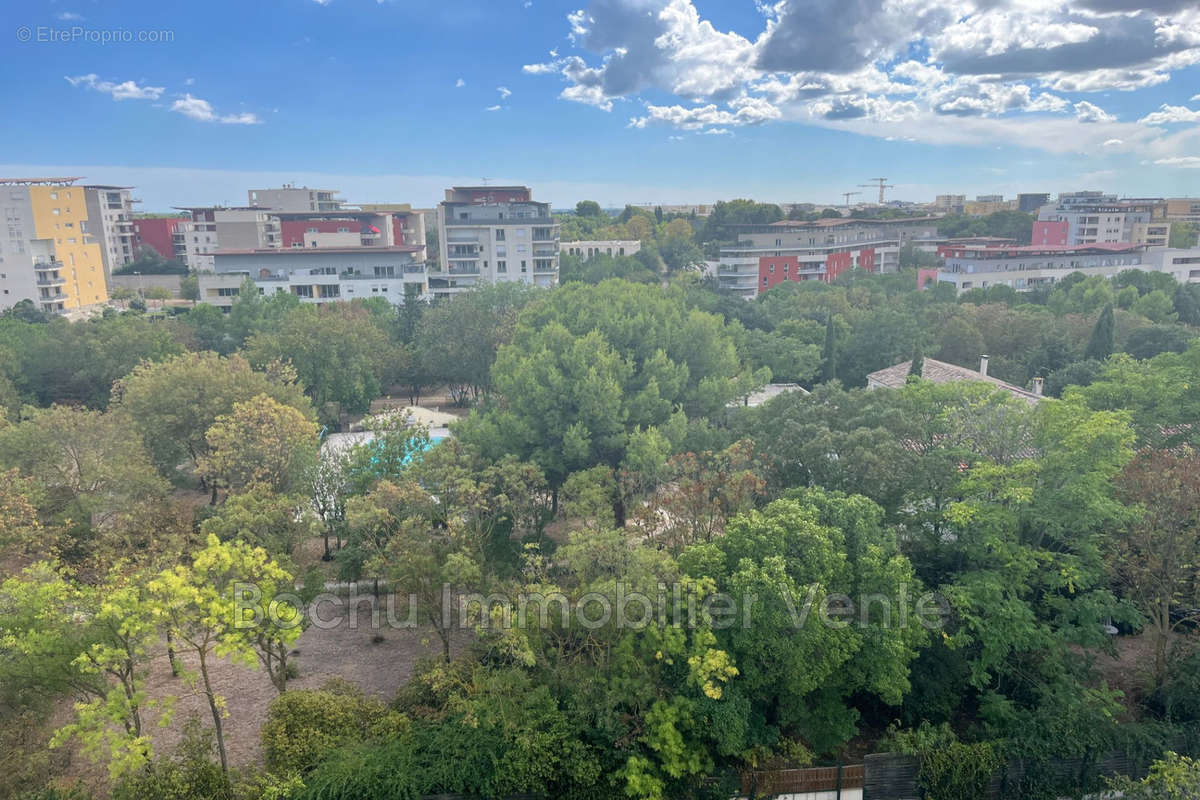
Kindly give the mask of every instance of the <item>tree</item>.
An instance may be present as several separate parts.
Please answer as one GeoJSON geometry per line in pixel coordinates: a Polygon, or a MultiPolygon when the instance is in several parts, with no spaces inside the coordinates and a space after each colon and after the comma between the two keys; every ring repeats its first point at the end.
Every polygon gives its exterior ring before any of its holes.
{"type": "Polygon", "coordinates": [[[834,379],[837,373],[836,350],[836,335],[833,314],[829,312],[826,316],[824,343],[822,353],[822,365],[821,382],[828,382],[834,379]]]}
{"type": "Polygon", "coordinates": [[[552,487],[557,489],[571,472],[599,464],[620,467],[632,435],[656,427],[676,441],[682,433],[686,415],[711,414],[735,397],[750,390],[755,378],[744,372],[732,340],[719,317],[685,308],[679,293],[617,281],[607,281],[594,287],[575,283],[559,289],[522,313],[512,343],[500,349],[493,372],[495,385],[505,402],[463,426],[458,435],[492,458],[511,452],[540,466],[552,487]]]}
{"type": "Polygon", "coordinates": [[[1148,451],[1140,454],[1126,466],[1118,482],[1122,499],[1140,509],[1140,518],[1114,532],[1108,562],[1123,593],[1148,618],[1153,635],[1155,688],[1161,687],[1167,678],[1167,645],[1172,634],[1187,618],[1174,616],[1175,609],[1193,609],[1200,605],[1200,590],[1195,581],[1196,566],[1200,561],[1200,456],[1190,448],[1180,454],[1168,451],[1148,451]]]}
{"type": "Polygon", "coordinates": [[[1109,357],[1116,350],[1115,339],[1114,310],[1111,303],[1104,307],[1097,319],[1084,354],[1084,358],[1102,361],[1109,357]]]}
{"type": "Polygon", "coordinates": [[[293,556],[297,547],[313,533],[313,521],[310,510],[305,508],[304,497],[277,494],[268,485],[259,483],[231,496],[217,508],[217,513],[201,522],[200,533],[206,537],[211,534],[223,542],[240,541],[266,550],[274,559],[287,560],[293,556]]]}
{"type": "Polygon", "coordinates": [[[922,349],[919,343],[914,345],[913,352],[908,373],[909,376],[923,377],[924,363],[924,358],[922,349]]]}
{"type": "Polygon", "coordinates": [[[417,325],[416,348],[427,376],[432,380],[446,383],[456,404],[462,406],[471,398],[478,399],[491,388],[491,369],[499,348],[511,338],[517,314],[536,294],[537,290],[520,283],[503,282],[492,285],[483,285],[453,296],[432,306],[417,325]]]}
{"type": "Polygon", "coordinates": [[[260,485],[280,494],[287,494],[300,489],[316,462],[318,442],[316,426],[297,409],[279,403],[265,393],[243,402],[236,402],[230,414],[217,417],[206,435],[208,454],[199,464],[200,471],[212,478],[214,499],[218,479],[234,490],[260,485]]]}
{"type": "Polygon", "coordinates": [[[228,714],[224,698],[213,684],[211,671],[212,659],[219,655],[250,667],[260,661],[267,667],[274,685],[281,693],[286,685],[286,657],[291,645],[300,634],[299,610],[287,602],[273,603],[283,587],[292,587],[292,577],[262,550],[239,542],[223,543],[210,534],[205,548],[194,554],[191,564],[166,569],[147,583],[151,607],[158,620],[180,645],[197,658],[198,675],[186,673],[184,677],[195,686],[197,682],[210,710],[222,771],[229,772],[222,720],[228,714]],[[258,589],[258,596],[247,596],[245,587],[239,592],[237,584],[249,584],[258,589]],[[251,608],[260,602],[259,613],[247,621],[248,602],[251,608]]]}
{"type": "Polygon", "coordinates": [[[1195,247],[1197,242],[1198,234],[1196,226],[1190,223],[1176,222],[1172,222],[1170,227],[1169,242],[1169,247],[1174,248],[1181,248],[1185,249],[1195,247]]]}
{"type": "Polygon", "coordinates": [[[158,301],[160,308],[165,301],[173,297],[171,290],[165,287],[157,286],[146,287],[143,293],[144,299],[158,301]]]}
{"type": "Polygon", "coordinates": [[[1155,325],[1135,330],[1129,334],[1124,347],[1125,351],[1135,358],[1145,360],[1165,352],[1181,353],[1186,351],[1191,337],[1181,327],[1170,325],[1155,325]]]}
{"type": "Polygon", "coordinates": [[[602,213],[599,203],[589,200],[583,200],[576,203],[576,215],[580,217],[599,217],[602,213]]]}
{"type": "Polygon", "coordinates": [[[944,325],[939,335],[939,348],[936,356],[942,360],[965,367],[978,367],[985,345],[982,335],[968,320],[956,316],[944,325]]]}
{"type": "Polygon", "coordinates": [[[230,413],[236,403],[264,394],[283,404],[297,408],[308,420],[314,417],[311,404],[297,385],[294,371],[271,364],[266,371],[255,371],[241,355],[222,357],[210,352],[185,354],[154,364],[141,364],[113,387],[113,406],[126,414],[135,430],[140,432],[161,474],[170,478],[178,475],[178,467],[185,460],[197,465],[210,452],[206,434],[218,417],[230,413]]]}
{"type": "Polygon", "coordinates": [[[191,300],[194,307],[202,297],[201,293],[198,276],[194,274],[190,274],[181,278],[180,283],[180,296],[186,300],[191,300]]]}
{"type": "Polygon", "coordinates": [[[1200,763],[1190,758],[1168,751],[1161,760],[1156,761],[1151,765],[1149,773],[1145,778],[1138,780],[1123,776],[1108,780],[1108,789],[1116,796],[1131,800],[1190,800],[1200,795],[1200,763]]]}
{"type": "Polygon", "coordinates": [[[76,559],[97,556],[102,549],[107,557],[120,557],[122,523],[146,503],[164,498],[167,486],[155,472],[141,443],[131,432],[131,420],[118,413],[54,406],[37,411],[19,424],[0,429],[0,466],[17,469],[36,486],[36,505],[44,523],[62,526],[67,538],[59,543],[68,558],[76,559]]]}
{"type": "Polygon", "coordinates": [[[342,413],[362,413],[369,410],[370,402],[381,394],[383,386],[395,381],[408,360],[403,348],[393,345],[386,332],[361,303],[339,303],[328,306],[301,305],[284,316],[277,330],[256,333],[247,341],[246,350],[250,362],[260,369],[277,360],[290,364],[323,420],[335,424],[342,413]]]}

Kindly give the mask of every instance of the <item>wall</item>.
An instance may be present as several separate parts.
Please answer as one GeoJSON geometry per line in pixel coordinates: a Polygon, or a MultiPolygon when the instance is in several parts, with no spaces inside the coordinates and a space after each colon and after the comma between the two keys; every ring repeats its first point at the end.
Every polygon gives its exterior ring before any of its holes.
{"type": "Polygon", "coordinates": [[[146,218],[134,220],[133,225],[136,236],[135,241],[135,247],[148,246],[152,248],[161,256],[168,259],[175,259],[174,235],[179,225],[183,220],[176,218],[146,218]]]}
{"type": "Polygon", "coordinates": [[[142,292],[151,287],[161,287],[169,289],[174,297],[180,297],[180,287],[181,275],[115,275],[110,278],[112,287],[120,287],[142,292]]]}
{"type": "Polygon", "coordinates": [[[1069,225],[1067,221],[1039,221],[1033,223],[1031,245],[1044,245],[1063,246],[1067,245],[1069,225]]]}
{"type": "Polygon", "coordinates": [[[52,241],[57,259],[63,263],[60,273],[66,278],[64,307],[68,309],[105,302],[108,298],[103,266],[101,247],[92,237],[85,234],[88,220],[84,188],[77,186],[29,186],[35,237],[52,241]]]}

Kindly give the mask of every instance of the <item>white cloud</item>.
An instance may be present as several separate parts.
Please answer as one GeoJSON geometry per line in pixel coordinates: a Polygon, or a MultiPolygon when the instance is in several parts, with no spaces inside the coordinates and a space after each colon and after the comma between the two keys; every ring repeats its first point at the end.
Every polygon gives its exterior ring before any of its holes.
{"type": "Polygon", "coordinates": [[[1194,111],[1182,106],[1173,106],[1163,103],[1158,111],[1153,112],[1140,119],[1139,123],[1150,125],[1161,125],[1177,123],[1189,123],[1200,122],[1200,111],[1194,111]]]}
{"type": "Polygon", "coordinates": [[[63,21],[81,21],[85,18],[80,14],[68,11],[57,13],[56,19],[63,21]]]}
{"type": "Polygon", "coordinates": [[[733,132],[726,128],[711,128],[701,132],[705,135],[731,135],[733,132]]]}
{"type": "Polygon", "coordinates": [[[170,109],[196,121],[244,125],[259,124],[263,121],[253,113],[245,112],[234,114],[218,115],[208,101],[185,93],[182,98],[175,100],[170,109]]]}
{"type": "Polygon", "coordinates": [[[1112,122],[1117,119],[1099,107],[1087,101],[1081,101],[1074,104],[1074,109],[1078,120],[1085,123],[1099,123],[1112,122]]]}
{"type": "Polygon", "coordinates": [[[186,79],[185,78],[184,85],[186,86],[190,86],[194,85],[195,81],[195,79],[190,77],[186,79]]]}
{"type": "Polygon", "coordinates": [[[501,111],[501,105],[493,105],[485,108],[485,111],[492,112],[501,111]]]}
{"type": "Polygon", "coordinates": [[[1183,156],[1179,157],[1171,157],[1154,160],[1154,164],[1167,166],[1171,166],[1185,168],[1195,168],[1200,169],[1200,156],[1183,156]]]}
{"type": "Polygon", "coordinates": [[[141,99],[158,100],[165,90],[164,87],[142,86],[131,80],[117,83],[100,79],[98,75],[91,73],[84,75],[72,77],[66,75],[65,79],[74,87],[82,87],[111,95],[114,100],[141,99]]]}
{"type": "Polygon", "coordinates": [[[463,88],[466,84],[464,78],[458,77],[455,83],[455,88],[463,88]]]}
{"type": "Polygon", "coordinates": [[[1114,147],[1119,146],[1124,144],[1123,140],[1116,138],[1111,138],[1113,139],[1108,139],[1103,142],[1103,147],[1114,147]]]}
{"type": "Polygon", "coordinates": [[[500,86],[496,88],[499,93],[502,100],[506,99],[512,95],[512,91],[504,86],[500,86]]]}
{"type": "Polygon", "coordinates": [[[559,98],[611,111],[619,101],[639,103],[645,111],[629,118],[632,129],[658,124],[694,131],[784,121],[841,128],[904,140],[1029,147],[1057,153],[1091,151],[1104,147],[1142,151],[1147,157],[1168,157],[1188,152],[1192,145],[1154,127],[1198,112],[1175,106],[1170,120],[1162,119],[1164,109],[1129,124],[1079,94],[1107,91],[1135,92],[1169,81],[1174,73],[1200,63],[1200,15],[1183,0],[1155,0],[1136,6],[1129,0],[856,0],[756,0],[764,19],[760,31],[722,31],[700,15],[694,0],[592,0],[565,16],[571,52],[550,51],[550,60],[523,66],[525,74],[557,77],[565,83],[559,98]],[[898,122],[906,123],[902,135],[886,128],[898,122]]]}

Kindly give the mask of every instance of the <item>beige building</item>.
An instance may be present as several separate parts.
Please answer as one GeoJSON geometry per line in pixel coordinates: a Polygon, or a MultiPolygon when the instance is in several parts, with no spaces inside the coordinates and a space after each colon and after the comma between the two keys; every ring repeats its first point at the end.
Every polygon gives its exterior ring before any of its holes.
{"type": "Polygon", "coordinates": [[[576,240],[578,241],[560,242],[560,253],[578,256],[585,260],[595,255],[622,256],[631,256],[640,252],[641,242],[637,240],[576,240]]]}
{"type": "Polygon", "coordinates": [[[1169,247],[1170,231],[1171,223],[1167,221],[1152,221],[1150,222],[1136,222],[1131,224],[1131,243],[1153,247],[1169,247]]]}
{"type": "Polygon", "coordinates": [[[75,185],[76,177],[45,177],[41,178],[0,178],[0,206],[6,222],[6,235],[0,238],[0,308],[7,308],[23,300],[30,300],[41,310],[53,313],[65,312],[106,302],[108,298],[102,251],[89,220],[84,187],[75,185]]]}
{"type": "Polygon", "coordinates": [[[1185,222],[1195,224],[1200,224],[1200,198],[1170,198],[1165,201],[1166,207],[1165,214],[1166,220],[1177,222],[1185,222]]]}
{"type": "Polygon", "coordinates": [[[130,263],[136,259],[136,235],[133,222],[133,204],[138,201],[131,197],[131,187],[100,185],[84,185],[90,231],[101,248],[106,279],[110,279],[113,272],[130,263]]]}
{"type": "Polygon", "coordinates": [[[283,187],[276,189],[248,189],[248,205],[253,208],[290,212],[331,212],[341,210],[343,203],[336,190],[314,189],[304,186],[298,187],[286,183],[283,187]]]}

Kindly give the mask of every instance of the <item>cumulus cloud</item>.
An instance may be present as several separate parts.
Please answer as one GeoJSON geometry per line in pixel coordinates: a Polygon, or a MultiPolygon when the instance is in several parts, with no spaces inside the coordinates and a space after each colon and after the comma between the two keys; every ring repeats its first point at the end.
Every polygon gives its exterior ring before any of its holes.
{"type": "Polygon", "coordinates": [[[134,81],[130,80],[119,83],[100,79],[98,75],[89,72],[89,74],[65,78],[73,87],[81,87],[108,94],[116,101],[136,99],[158,100],[165,90],[164,87],[158,87],[146,85],[140,85],[134,81]]]}
{"type": "Polygon", "coordinates": [[[485,108],[485,111],[492,112],[501,111],[501,105],[493,105],[485,108]]]}
{"type": "Polygon", "coordinates": [[[455,88],[463,88],[466,84],[464,78],[458,77],[455,83],[455,88]]]}
{"type": "Polygon", "coordinates": [[[785,120],[896,137],[884,124],[902,122],[909,128],[897,138],[930,141],[1018,142],[1056,152],[1098,147],[1118,137],[1122,147],[1139,148],[1156,141],[1160,157],[1175,157],[1186,142],[1168,142],[1158,125],[1187,121],[1188,108],[1161,109],[1128,124],[1081,96],[1104,91],[1135,92],[1168,81],[1173,73],[1200,63],[1200,13],[1183,0],[1081,0],[1070,4],[1057,0],[756,0],[763,19],[759,30],[722,30],[700,15],[693,0],[593,0],[566,15],[567,48],[550,50],[550,60],[524,65],[525,74],[556,77],[564,84],[559,97],[610,112],[623,101],[641,107],[628,122],[635,130],[658,124],[697,132],[785,120]],[[1016,135],[1029,122],[1056,120],[1057,142],[1042,135],[1016,135]]]}
{"type": "Polygon", "coordinates": [[[1154,125],[1161,125],[1177,123],[1193,123],[1200,122],[1200,110],[1194,111],[1182,106],[1174,106],[1163,103],[1158,110],[1147,115],[1138,121],[1143,124],[1154,125]]]}
{"type": "Polygon", "coordinates": [[[504,86],[500,86],[496,88],[499,93],[502,100],[506,99],[511,96],[512,93],[511,90],[504,86]]]}
{"type": "Polygon", "coordinates": [[[1200,169],[1200,156],[1183,156],[1179,157],[1171,157],[1154,160],[1154,163],[1158,165],[1170,166],[1184,168],[1196,168],[1200,169]]]}
{"type": "Polygon", "coordinates": [[[1101,108],[1087,101],[1081,101],[1073,105],[1076,117],[1079,121],[1086,123],[1110,122],[1115,121],[1115,118],[1101,108]]]}
{"type": "Polygon", "coordinates": [[[174,101],[170,110],[181,114],[196,121],[225,124],[248,125],[259,124],[263,121],[253,113],[245,112],[234,114],[218,114],[209,102],[201,98],[195,97],[190,94],[186,94],[174,101]]]}

